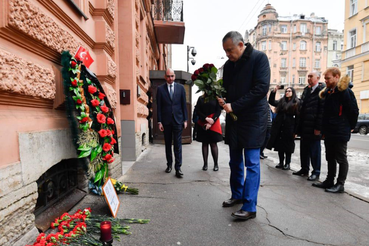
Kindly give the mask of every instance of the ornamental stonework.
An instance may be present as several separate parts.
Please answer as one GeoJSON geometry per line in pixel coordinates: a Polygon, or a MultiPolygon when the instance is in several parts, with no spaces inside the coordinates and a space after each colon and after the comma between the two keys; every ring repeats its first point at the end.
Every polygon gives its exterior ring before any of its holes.
{"type": "Polygon", "coordinates": [[[113,50],[115,47],[115,36],[114,32],[110,27],[109,25],[106,25],[106,37],[107,43],[113,50]]]}
{"type": "Polygon", "coordinates": [[[116,78],[117,70],[117,66],[115,62],[114,62],[110,56],[106,56],[108,57],[108,75],[112,77],[112,78],[116,78]]]}
{"type": "Polygon", "coordinates": [[[114,19],[114,17],[115,5],[114,0],[108,0],[107,7],[107,9],[112,18],[114,19]]]}
{"type": "Polygon", "coordinates": [[[148,116],[148,108],[144,105],[140,103],[138,103],[137,108],[137,114],[143,116],[148,116]]]}
{"type": "Polygon", "coordinates": [[[106,94],[109,100],[111,108],[117,108],[117,94],[113,87],[109,84],[107,82],[104,86],[104,91],[106,94]]]}
{"type": "Polygon", "coordinates": [[[12,93],[17,93],[23,95],[36,97],[40,97],[45,99],[49,99],[53,100],[55,98],[56,90],[55,76],[52,69],[47,69],[27,61],[10,53],[0,49],[0,90],[12,93]]]}
{"type": "Polygon", "coordinates": [[[77,49],[80,45],[68,32],[60,28],[60,26],[51,18],[42,13],[42,11],[37,7],[33,5],[27,0],[10,0],[9,3],[10,4],[9,23],[11,26],[17,29],[43,44],[60,53],[64,50],[69,50],[73,51],[77,49]]]}

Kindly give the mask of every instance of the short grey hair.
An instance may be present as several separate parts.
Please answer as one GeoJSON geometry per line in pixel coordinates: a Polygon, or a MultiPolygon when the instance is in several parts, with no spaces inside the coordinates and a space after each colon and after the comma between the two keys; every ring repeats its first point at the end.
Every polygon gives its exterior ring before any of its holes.
{"type": "Polygon", "coordinates": [[[244,43],[244,40],[242,36],[239,32],[235,31],[231,31],[229,32],[223,37],[222,42],[223,43],[225,43],[227,39],[231,38],[230,39],[232,40],[233,44],[237,45],[240,42],[244,43]]]}
{"type": "Polygon", "coordinates": [[[320,72],[316,70],[312,70],[314,71],[309,72],[315,74],[319,79],[321,76],[320,72]]]}

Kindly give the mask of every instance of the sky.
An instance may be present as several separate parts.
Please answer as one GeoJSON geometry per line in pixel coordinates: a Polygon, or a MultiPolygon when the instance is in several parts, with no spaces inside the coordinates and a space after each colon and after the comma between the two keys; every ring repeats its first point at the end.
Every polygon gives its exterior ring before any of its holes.
{"type": "Polygon", "coordinates": [[[187,71],[187,46],[194,46],[198,54],[194,57],[197,63],[195,65],[189,64],[189,72],[191,73],[206,63],[213,63],[216,67],[220,67],[227,59],[222,48],[222,38],[228,31],[235,30],[244,35],[246,30],[253,29],[257,23],[257,17],[268,2],[275,8],[279,16],[291,16],[295,14],[303,14],[308,17],[313,11],[317,17],[325,17],[328,21],[328,28],[342,31],[344,26],[344,0],[183,0],[184,4],[185,40],[183,45],[172,45],[173,53],[172,69],[177,70],[187,71]]]}

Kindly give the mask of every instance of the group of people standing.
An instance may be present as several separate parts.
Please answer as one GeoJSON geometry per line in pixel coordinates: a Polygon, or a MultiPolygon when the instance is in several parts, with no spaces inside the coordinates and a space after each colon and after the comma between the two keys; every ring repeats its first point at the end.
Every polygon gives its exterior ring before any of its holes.
{"type": "MultiPolygon", "coordinates": [[[[229,145],[229,156],[231,197],[222,203],[222,207],[231,207],[241,204],[241,208],[232,214],[235,219],[246,220],[255,218],[258,192],[260,183],[260,159],[266,158],[263,152],[264,148],[278,150],[279,162],[276,167],[286,170],[290,169],[291,156],[295,148],[294,140],[297,134],[301,136],[301,169],[293,174],[301,176],[308,176],[311,161],[313,170],[308,180],[315,181],[319,180],[321,162],[320,151],[320,140],[324,138],[328,168],[328,175],[324,182],[312,183],[315,187],[324,188],[329,192],[343,192],[348,169],[348,165],[346,153],[351,131],[355,126],[358,114],[358,109],[355,97],[348,85],[349,80],[345,78],[341,79],[340,69],[330,68],[325,71],[324,76],[326,87],[319,83],[320,75],[314,71],[308,74],[308,85],[304,90],[301,99],[297,98],[294,88],[286,87],[284,97],[275,101],[275,94],[281,86],[276,86],[270,94],[269,104],[275,107],[275,117],[272,124],[272,113],[267,99],[270,83],[270,70],[268,58],[264,53],[254,49],[250,43],[245,43],[241,34],[235,31],[231,31],[225,35],[222,41],[223,48],[229,60],[224,64],[223,77],[223,86],[227,92],[224,98],[220,98],[216,101],[205,102],[204,96],[199,98],[195,108],[196,113],[199,118],[199,123],[195,132],[194,139],[202,143],[203,164],[202,168],[205,172],[208,168],[208,150],[210,146],[214,162],[214,171],[219,171],[217,142],[222,140],[221,132],[210,130],[218,127],[221,108],[226,111],[225,143],[229,145]],[[339,176],[334,184],[337,162],[339,166],[339,176]],[[237,121],[233,120],[229,113],[237,114],[237,121]],[[246,166],[246,177],[244,171],[246,166]]],[[[166,84],[158,87],[157,96],[157,108],[159,129],[164,132],[167,163],[166,173],[171,173],[173,163],[171,145],[173,140],[174,147],[176,176],[181,179],[183,175],[181,169],[182,159],[181,136],[182,130],[187,127],[187,112],[185,104],[185,92],[183,86],[174,83],[175,75],[173,69],[168,69],[165,74],[166,84]]]]}

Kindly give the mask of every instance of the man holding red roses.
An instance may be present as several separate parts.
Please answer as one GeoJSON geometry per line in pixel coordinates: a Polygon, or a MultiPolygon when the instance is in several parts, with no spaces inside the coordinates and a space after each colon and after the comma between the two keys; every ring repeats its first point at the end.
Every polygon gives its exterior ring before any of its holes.
{"type": "Polygon", "coordinates": [[[223,85],[226,91],[225,97],[227,101],[225,104],[224,99],[218,98],[218,103],[228,112],[226,119],[225,143],[229,145],[230,160],[229,163],[231,172],[230,179],[230,186],[232,194],[230,199],[223,202],[223,207],[229,207],[239,204],[243,204],[241,209],[231,214],[237,219],[244,220],[252,219],[256,217],[256,212],[257,198],[260,181],[260,149],[266,136],[268,108],[267,95],[269,89],[270,79],[270,70],[268,58],[264,53],[256,50],[248,43],[244,43],[243,38],[239,32],[231,31],[225,35],[222,41],[228,60],[224,65],[223,80],[223,85]],[[237,121],[233,121],[229,113],[234,112],[237,116],[237,121]],[[246,165],[246,180],[243,172],[246,165]]]}

